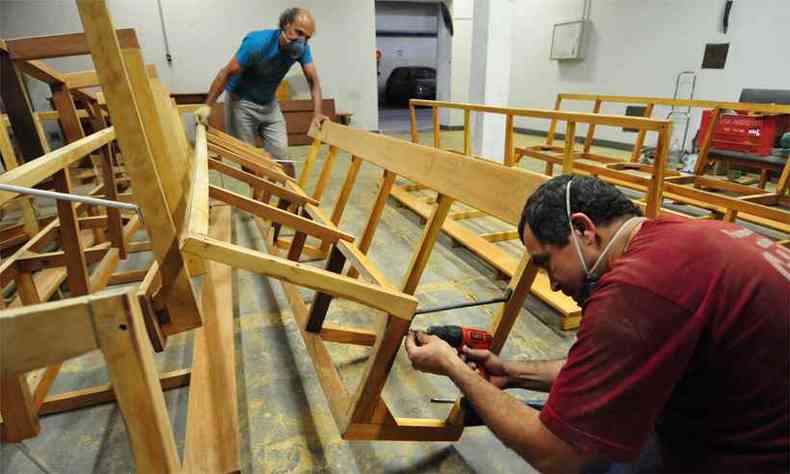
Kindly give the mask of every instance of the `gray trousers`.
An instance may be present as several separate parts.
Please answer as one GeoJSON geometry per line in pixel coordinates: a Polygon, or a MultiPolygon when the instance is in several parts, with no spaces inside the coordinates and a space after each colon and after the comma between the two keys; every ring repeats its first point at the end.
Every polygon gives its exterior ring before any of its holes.
{"type": "Polygon", "coordinates": [[[278,102],[274,100],[269,104],[263,106],[249,100],[230,98],[226,104],[226,123],[227,131],[235,137],[251,145],[256,146],[256,136],[260,135],[263,140],[264,149],[271,154],[275,160],[288,160],[287,145],[288,147],[286,124],[278,102]]]}

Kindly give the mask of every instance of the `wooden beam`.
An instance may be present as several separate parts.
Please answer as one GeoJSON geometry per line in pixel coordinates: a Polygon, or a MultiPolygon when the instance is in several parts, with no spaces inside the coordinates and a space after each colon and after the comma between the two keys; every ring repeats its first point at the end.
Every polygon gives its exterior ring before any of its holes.
{"type": "Polygon", "coordinates": [[[97,294],[71,298],[54,302],[9,309],[0,314],[0,345],[6,370],[12,373],[24,373],[61,362],[81,355],[98,348],[91,314],[97,317],[113,313],[124,313],[124,299],[118,290],[108,290],[97,294]],[[46,345],[34,344],[30,341],[47,341],[46,345]]]}
{"type": "MultiPolygon", "coordinates": [[[[186,433],[184,453],[184,473],[220,473],[241,472],[240,447],[240,434],[236,390],[236,375],[233,306],[227,303],[233,299],[232,267],[211,261],[207,265],[206,281],[201,290],[201,303],[204,309],[204,326],[195,330],[192,369],[193,384],[190,390],[186,424],[186,433]]],[[[212,223],[211,236],[220,241],[229,242],[231,238],[231,220],[232,210],[230,206],[212,207],[212,223]]]]}
{"type": "Polygon", "coordinates": [[[215,159],[208,159],[208,168],[215,170],[225,175],[246,183],[252,188],[257,191],[266,191],[273,195],[281,197],[300,206],[307,204],[319,204],[318,200],[308,196],[262,179],[257,176],[234,167],[215,159]]]}
{"type": "MultiPolygon", "coordinates": [[[[390,194],[397,175],[385,169],[380,186],[365,228],[357,246],[361,254],[366,254],[370,247],[382,215],[387,200],[390,194]]],[[[352,267],[348,273],[349,278],[355,278],[359,273],[357,267],[352,267]]]]}
{"type": "Polygon", "coordinates": [[[329,181],[336,158],[337,152],[337,148],[333,146],[330,146],[329,151],[326,157],[312,196],[316,200],[320,201],[324,191],[329,181]]]}
{"type": "Polygon", "coordinates": [[[153,245],[153,250],[159,264],[163,283],[162,293],[167,302],[171,320],[165,329],[172,334],[196,327],[201,324],[201,314],[183,257],[178,250],[176,227],[161,185],[150,146],[138,107],[137,98],[128,78],[121,49],[110,19],[106,4],[96,1],[78,0],[78,8],[93,59],[114,124],[118,129],[118,140],[132,184],[133,191],[145,218],[145,225],[153,245]]]}
{"type": "Polygon", "coordinates": [[[325,240],[336,241],[340,239],[351,242],[355,239],[353,235],[325,226],[270,205],[259,202],[215,186],[209,186],[209,193],[210,197],[220,200],[240,209],[266,219],[288,226],[305,233],[325,240]]]}
{"type": "Polygon", "coordinates": [[[0,98],[3,102],[8,119],[20,150],[20,157],[22,162],[28,162],[44,154],[46,150],[37,132],[36,122],[28,93],[21,76],[11,60],[9,53],[0,50],[0,76],[2,80],[0,84],[0,98]]]}
{"type": "Polygon", "coordinates": [[[326,271],[253,251],[236,245],[224,243],[207,237],[189,236],[184,241],[184,251],[239,268],[265,275],[319,291],[367,305],[383,311],[387,311],[400,318],[410,320],[416,307],[416,300],[411,296],[385,289],[326,271]]]}
{"type": "Polygon", "coordinates": [[[195,131],[195,149],[193,163],[192,188],[186,213],[186,232],[190,234],[207,235],[209,226],[209,186],[208,153],[206,138],[206,127],[201,124],[197,124],[195,131]]]}
{"type": "MultiPolygon", "coordinates": [[[[115,393],[111,384],[103,384],[97,386],[63,393],[47,397],[43,402],[39,411],[40,415],[60,413],[81,409],[106,403],[114,402],[116,400],[115,393]]],[[[190,385],[191,369],[180,369],[173,371],[163,373],[160,378],[160,383],[163,391],[184,387],[190,385]]]]}
{"type": "Polygon", "coordinates": [[[395,174],[425,185],[439,193],[474,207],[514,225],[518,223],[526,200],[548,177],[516,168],[510,168],[480,160],[471,160],[462,155],[406,142],[398,139],[351,128],[325,121],[319,129],[311,129],[311,135],[376,165],[385,168],[395,174]],[[502,195],[510,197],[503,200],[502,195]]]}
{"type": "MultiPolygon", "coordinates": [[[[113,387],[119,407],[124,416],[125,424],[137,470],[141,472],[176,473],[181,471],[175,440],[153,356],[153,351],[145,330],[140,306],[134,294],[131,292],[123,295],[123,310],[110,313],[99,313],[94,316],[94,328],[97,344],[104,356],[110,381],[113,387]]],[[[84,4],[94,0],[79,0],[82,14],[84,4]]]]}
{"type": "MultiPolygon", "coordinates": [[[[115,138],[115,128],[107,128],[75,142],[62,147],[39,158],[0,175],[0,183],[21,186],[32,187],[63,169],[102,146],[108,143],[115,138]]],[[[19,194],[0,190],[0,204],[7,202],[19,194]]]]}
{"type": "MultiPolygon", "coordinates": [[[[92,54],[85,33],[66,34],[32,37],[12,39],[5,40],[7,50],[13,60],[30,60],[87,55],[92,54]]],[[[129,28],[116,30],[118,40],[123,48],[140,48],[134,29],[129,28]]]]}
{"type": "Polygon", "coordinates": [[[64,75],[44,62],[35,60],[29,61],[16,61],[15,64],[18,70],[34,78],[51,85],[61,85],[65,84],[65,79],[64,75]]]}

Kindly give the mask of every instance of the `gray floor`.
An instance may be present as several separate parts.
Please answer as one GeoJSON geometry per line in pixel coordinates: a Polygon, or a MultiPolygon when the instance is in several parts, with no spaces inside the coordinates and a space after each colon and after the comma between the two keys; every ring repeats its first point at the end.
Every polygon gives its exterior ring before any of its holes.
{"type": "MultiPolygon", "coordinates": [[[[383,134],[407,134],[410,130],[410,113],[407,107],[402,108],[392,107],[381,107],[379,110],[379,128],[383,134]]],[[[418,108],[415,110],[417,121],[418,130],[426,130],[431,129],[432,123],[432,110],[429,108],[418,108]]]]}

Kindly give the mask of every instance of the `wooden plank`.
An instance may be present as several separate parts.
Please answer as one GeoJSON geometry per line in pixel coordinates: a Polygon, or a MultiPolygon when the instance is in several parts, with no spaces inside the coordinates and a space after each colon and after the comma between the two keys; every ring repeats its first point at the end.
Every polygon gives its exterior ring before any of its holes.
{"type": "Polygon", "coordinates": [[[374,346],[376,339],[376,335],[374,332],[360,329],[340,327],[331,323],[324,322],[320,332],[320,336],[324,341],[345,344],[349,344],[365,346],[374,346]]]}
{"type": "MultiPolygon", "coordinates": [[[[504,159],[504,165],[509,167],[515,164],[514,158],[513,139],[513,114],[506,114],[505,132],[504,159]]],[[[468,153],[463,153],[466,155],[468,153]]]]}
{"type": "Polygon", "coordinates": [[[708,127],[703,134],[698,158],[695,164],[694,174],[698,176],[703,175],[708,162],[708,157],[712,146],[714,133],[720,119],[722,108],[716,107],[712,112],[710,119],[708,123],[708,127]]]}
{"type": "Polygon", "coordinates": [[[195,149],[193,163],[192,190],[187,207],[186,218],[186,230],[188,234],[207,235],[209,226],[209,185],[208,154],[206,136],[206,127],[198,123],[195,129],[195,149]]]}
{"type": "Polygon", "coordinates": [[[208,237],[189,236],[184,242],[184,251],[202,256],[207,259],[225,263],[238,268],[280,279],[302,286],[325,292],[339,298],[345,298],[384,311],[388,311],[397,316],[408,320],[412,318],[417,300],[410,296],[394,291],[384,289],[323,270],[263,254],[236,245],[224,243],[208,237]]]}
{"type": "MultiPolygon", "coordinates": [[[[596,126],[595,123],[589,123],[587,129],[587,134],[585,140],[583,151],[586,153],[589,153],[593,142],[595,130],[596,126]]],[[[601,99],[596,99],[594,105],[592,112],[594,114],[599,114],[602,103],[601,99]]]]}
{"type": "Polygon", "coordinates": [[[208,168],[215,170],[223,174],[248,184],[252,188],[257,191],[264,191],[276,196],[282,197],[290,202],[303,206],[308,203],[317,205],[319,201],[313,198],[260,178],[250,173],[226,164],[221,161],[213,159],[208,159],[208,168]]]}
{"type": "MultiPolygon", "coordinates": [[[[30,60],[67,57],[72,56],[89,55],[91,51],[85,33],[66,34],[32,37],[12,39],[6,40],[6,46],[12,60],[30,60]]],[[[132,28],[116,30],[118,40],[123,47],[139,48],[136,35],[132,28]]]]}
{"type": "Polygon", "coordinates": [[[127,76],[119,43],[112,26],[108,10],[104,3],[79,0],[78,5],[81,18],[93,59],[114,124],[118,129],[118,142],[123,153],[125,166],[133,184],[133,192],[145,218],[144,223],[153,244],[153,250],[159,264],[163,283],[162,293],[167,302],[171,321],[164,330],[172,334],[196,327],[201,324],[201,315],[183,258],[178,250],[176,227],[161,185],[148,139],[141,118],[135,94],[127,76]]]}
{"type": "Polygon", "coordinates": [[[450,213],[448,216],[449,219],[454,220],[463,220],[476,218],[487,217],[487,215],[481,211],[477,210],[469,210],[465,211],[462,211],[450,213]]]}
{"type": "Polygon", "coordinates": [[[210,197],[223,201],[237,208],[253,214],[259,217],[277,222],[316,237],[334,242],[339,239],[350,241],[355,240],[353,235],[325,226],[270,205],[259,202],[215,186],[209,186],[209,193],[210,197]]]}
{"type": "Polygon", "coordinates": [[[467,110],[464,110],[464,127],[463,131],[464,143],[463,154],[467,156],[471,156],[471,111],[467,110]]]}
{"type": "Polygon", "coordinates": [[[746,112],[760,112],[768,114],[785,114],[790,113],[790,105],[778,104],[759,104],[736,102],[718,101],[702,99],[675,99],[663,97],[641,96],[628,96],[585,94],[562,93],[557,96],[565,100],[588,101],[601,100],[605,102],[609,102],[623,104],[648,104],[652,103],[656,105],[684,107],[690,106],[694,108],[708,108],[712,109],[718,107],[724,110],[736,110],[746,112]]]}
{"type": "Polygon", "coordinates": [[[18,61],[14,63],[18,70],[38,80],[46,83],[50,85],[60,85],[65,84],[65,79],[64,75],[44,62],[35,60],[29,61],[18,61]]]}
{"type": "MultiPolygon", "coordinates": [[[[314,333],[320,333],[327,313],[332,300],[332,296],[328,294],[319,292],[315,296],[311,305],[305,330],[314,333]]],[[[342,272],[346,259],[342,252],[337,247],[333,247],[331,251],[325,267],[326,271],[338,274],[342,272]]]]}
{"type": "Polygon", "coordinates": [[[31,102],[21,75],[12,62],[8,52],[0,50],[0,76],[2,80],[0,84],[0,95],[20,151],[21,162],[27,162],[45,154],[45,150],[37,132],[35,119],[31,102]]]}
{"type": "Polygon", "coordinates": [[[242,155],[217,144],[209,139],[208,146],[210,151],[215,152],[224,158],[235,162],[245,167],[250,169],[259,175],[278,183],[293,181],[291,177],[280,171],[266,167],[261,162],[257,162],[250,158],[242,155]]]}
{"type": "MultiPolygon", "coordinates": [[[[114,128],[108,128],[44,155],[39,158],[0,175],[0,183],[21,186],[32,187],[63,169],[102,146],[108,143],[115,138],[114,128]]],[[[5,203],[19,194],[0,190],[0,204],[5,203]]]]}
{"type": "MultiPolygon", "coordinates": [[[[366,254],[370,247],[383,212],[387,200],[390,194],[397,175],[385,169],[380,186],[369,217],[362,235],[357,246],[361,254],[366,254]]],[[[358,271],[356,267],[352,267],[348,273],[349,278],[354,278],[358,275],[358,271]]]]}
{"type": "Polygon", "coordinates": [[[0,411],[3,421],[0,431],[0,439],[4,442],[17,443],[36,436],[40,433],[40,425],[29,386],[25,374],[8,374],[0,369],[0,390],[2,390],[2,404],[0,404],[0,411]]]}
{"type": "Polygon", "coordinates": [[[735,210],[775,221],[781,224],[787,225],[790,224],[790,211],[784,210],[780,208],[768,206],[697,189],[687,186],[668,183],[663,188],[669,193],[682,197],[702,201],[713,206],[718,206],[730,210],[735,210]]]}
{"type": "Polygon", "coordinates": [[[574,166],[574,151],[575,139],[576,123],[571,121],[566,124],[565,141],[565,145],[562,164],[562,173],[566,175],[572,174],[574,166]]]}
{"type": "MultiPolygon", "coordinates": [[[[63,393],[47,397],[41,406],[38,414],[42,415],[61,413],[81,409],[106,403],[114,402],[116,399],[112,384],[103,384],[97,386],[63,393]]],[[[160,383],[163,390],[169,390],[190,385],[191,369],[180,369],[174,371],[163,373],[160,378],[160,383]]]]}
{"type": "Polygon", "coordinates": [[[410,134],[412,143],[419,144],[419,136],[417,128],[416,119],[416,109],[414,105],[410,100],[409,104],[410,118],[410,134]]]}
{"type": "MultiPolygon", "coordinates": [[[[209,261],[207,265],[206,284],[202,286],[201,303],[204,309],[204,326],[195,330],[192,369],[193,384],[190,390],[186,424],[186,435],[184,453],[184,473],[219,473],[240,472],[240,434],[237,401],[233,305],[227,304],[232,298],[232,267],[209,261]]],[[[231,206],[217,206],[212,209],[212,225],[211,236],[221,241],[229,242],[231,238],[231,206]]]]}
{"type": "Polygon", "coordinates": [[[331,145],[328,152],[324,160],[324,163],[313,193],[312,197],[317,200],[320,201],[328,183],[335,163],[337,152],[337,148],[331,145]]]}
{"type": "MultiPolygon", "coordinates": [[[[555,137],[558,118],[552,116],[545,143],[546,146],[552,146],[555,137]]],[[[559,111],[561,107],[562,98],[559,94],[555,100],[554,111],[559,111]]]]}
{"type": "Polygon", "coordinates": [[[129,283],[140,282],[144,279],[148,272],[147,268],[146,270],[138,270],[121,272],[117,273],[113,273],[109,278],[108,284],[109,286],[129,283]]]}
{"type": "Polygon", "coordinates": [[[432,109],[432,116],[433,138],[433,148],[441,148],[441,134],[439,116],[439,107],[435,105],[432,109]]]}
{"type": "Polygon", "coordinates": [[[321,142],[319,138],[314,138],[303,165],[302,170],[299,176],[297,183],[300,188],[304,188],[306,186],[307,180],[319,154],[321,146],[321,142]]]}
{"type": "MultiPolygon", "coordinates": [[[[73,202],[58,200],[57,205],[60,228],[60,242],[65,255],[69,291],[72,296],[83,296],[90,292],[88,272],[80,236],[80,230],[75,208],[73,202]]],[[[55,191],[70,195],[71,191],[70,180],[66,169],[55,173],[55,191]]]]}
{"type": "Polygon", "coordinates": [[[61,362],[97,349],[99,346],[95,337],[91,314],[98,316],[110,313],[123,313],[123,298],[118,295],[122,293],[116,290],[107,290],[98,294],[72,298],[59,301],[5,310],[0,316],[0,336],[2,353],[6,369],[12,373],[24,373],[61,362]],[[47,345],[33,344],[29,341],[48,341],[47,345]]]}
{"type": "Polygon", "coordinates": [[[322,128],[310,131],[323,141],[404,177],[501,219],[514,225],[518,223],[525,201],[548,177],[520,169],[507,167],[481,160],[471,160],[462,155],[411,143],[394,138],[353,129],[325,121],[322,128]],[[510,198],[502,200],[503,195],[510,198]]]}
{"type": "MultiPolygon", "coordinates": [[[[137,470],[141,472],[176,473],[181,471],[176,445],[156,367],[151,346],[146,333],[139,304],[132,292],[123,297],[126,309],[109,314],[98,312],[94,317],[96,338],[105,360],[110,381],[113,387],[119,407],[124,416],[125,424],[137,470]]],[[[81,13],[84,13],[82,6],[90,0],[80,0],[81,13]]]]}
{"type": "Polygon", "coordinates": [[[492,243],[496,242],[513,240],[517,240],[520,238],[517,231],[505,231],[486,233],[480,235],[480,238],[492,243]]]}
{"type": "MultiPolygon", "coordinates": [[[[352,157],[352,161],[342,187],[334,206],[330,220],[335,226],[339,225],[344,211],[352,192],[358,174],[362,164],[362,160],[356,157],[352,157]]],[[[328,242],[323,242],[321,249],[325,251],[329,249],[330,243],[328,242]]]]}
{"type": "Polygon", "coordinates": [[[63,84],[51,86],[52,100],[56,110],[57,110],[64,137],[66,143],[72,143],[79,140],[85,136],[85,133],[78,115],[72,96],[69,91],[63,84]]]}
{"type": "MultiPolygon", "coordinates": [[[[640,157],[646,136],[647,130],[641,129],[638,134],[632,153],[630,161],[634,163],[638,162],[640,157]]],[[[649,103],[645,108],[643,116],[646,118],[650,118],[652,114],[654,107],[655,103],[649,103]]]]}

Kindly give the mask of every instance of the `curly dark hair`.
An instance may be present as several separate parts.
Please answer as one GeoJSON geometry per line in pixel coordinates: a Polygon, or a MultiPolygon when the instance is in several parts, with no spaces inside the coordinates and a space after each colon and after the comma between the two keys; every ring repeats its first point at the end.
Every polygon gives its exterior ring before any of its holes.
{"type": "Polygon", "coordinates": [[[299,7],[295,7],[286,9],[282,12],[279,18],[279,29],[285,29],[286,26],[295,22],[298,16],[304,13],[304,9],[299,7]]]}
{"type": "Polygon", "coordinates": [[[524,207],[518,228],[519,235],[524,242],[524,230],[527,224],[532,233],[540,243],[564,246],[568,244],[570,231],[566,207],[566,187],[569,180],[573,179],[570,192],[571,213],[580,212],[588,216],[596,226],[606,225],[620,217],[643,216],[642,211],[618,189],[596,177],[563,175],[551,179],[543,184],[528,199],[524,207]]]}

